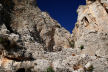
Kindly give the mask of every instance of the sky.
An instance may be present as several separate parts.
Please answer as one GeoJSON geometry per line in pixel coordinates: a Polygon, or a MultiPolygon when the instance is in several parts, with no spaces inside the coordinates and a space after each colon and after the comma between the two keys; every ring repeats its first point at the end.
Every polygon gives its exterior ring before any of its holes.
{"type": "Polygon", "coordinates": [[[70,30],[70,34],[71,33],[74,27],[77,20],[77,12],[76,12],[79,5],[85,5],[86,4],[85,0],[37,0],[37,3],[39,7],[42,11],[47,11],[53,19],[57,20],[61,25],[62,26],[68,30],[69,32],[70,30]]]}

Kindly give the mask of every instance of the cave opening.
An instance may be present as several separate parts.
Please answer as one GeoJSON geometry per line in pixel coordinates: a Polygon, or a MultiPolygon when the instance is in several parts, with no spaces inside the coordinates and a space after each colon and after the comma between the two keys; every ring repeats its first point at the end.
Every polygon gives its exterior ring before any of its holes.
{"type": "Polygon", "coordinates": [[[17,72],[25,72],[25,69],[23,68],[21,68],[16,71],[17,72]]]}

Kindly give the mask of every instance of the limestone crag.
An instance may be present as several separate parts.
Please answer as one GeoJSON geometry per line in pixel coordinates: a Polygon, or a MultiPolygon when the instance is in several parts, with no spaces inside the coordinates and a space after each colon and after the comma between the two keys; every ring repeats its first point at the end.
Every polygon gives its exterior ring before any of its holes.
{"type": "Polygon", "coordinates": [[[78,20],[72,34],[71,34],[59,24],[56,20],[52,19],[48,13],[46,12],[42,12],[38,7],[36,3],[36,0],[0,0],[0,72],[107,72],[108,70],[108,61],[107,54],[108,56],[107,50],[108,52],[107,45],[107,38],[108,40],[107,34],[108,30],[107,21],[107,1],[99,0],[87,0],[87,5],[81,6],[79,7],[78,12],[78,20]]]}
{"type": "MultiPolygon", "coordinates": [[[[13,65],[7,65],[10,63],[10,64],[15,62],[12,61],[17,61],[20,63],[16,65],[18,65],[24,62],[19,62],[21,61],[30,61],[30,65],[32,64],[32,60],[34,63],[37,58],[40,59],[37,61],[44,61],[44,60],[48,62],[49,64],[50,60],[43,59],[41,58],[44,58],[44,54],[47,52],[51,52],[60,51],[64,48],[70,48],[71,46],[69,43],[69,39],[71,36],[71,34],[66,30],[62,27],[61,27],[59,23],[51,18],[47,12],[42,12],[38,7],[35,1],[36,0],[1,0],[0,3],[0,44],[1,52],[0,50],[1,56],[1,67],[6,68],[6,70],[12,70],[14,71],[12,68],[15,66],[13,65]],[[4,61],[5,59],[5,63],[4,61]],[[11,63],[9,62],[11,61],[11,63]]],[[[15,71],[18,69],[19,68],[15,67],[15,71]]],[[[47,57],[49,58],[50,57],[46,56],[47,57]]],[[[47,67],[46,64],[45,67],[47,67]]],[[[19,65],[18,67],[20,67],[19,65]]],[[[31,65],[30,67],[32,67],[31,65]]],[[[34,66],[33,67],[34,69],[34,66]]]]}
{"type": "Polygon", "coordinates": [[[108,1],[100,0],[87,0],[87,5],[84,6],[80,6],[78,10],[78,20],[75,27],[73,31],[73,39],[75,40],[75,44],[76,48],[80,48],[83,44],[84,50],[83,48],[82,53],[91,55],[95,55],[108,58],[108,47],[107,49],[108,43],[107,45],[108,41],[108,14],[107,9],[108,1]]]}

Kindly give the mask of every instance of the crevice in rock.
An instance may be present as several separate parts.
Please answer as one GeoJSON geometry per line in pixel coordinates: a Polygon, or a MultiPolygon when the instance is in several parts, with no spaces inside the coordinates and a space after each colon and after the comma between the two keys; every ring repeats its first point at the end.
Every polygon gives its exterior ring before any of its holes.
{"type": "Polygon", "coordinates": [[[87,0],[89,1],[93,2],[92,3],[96,1],[97,0],[87,0]]]}
{"type": "MultiPolygon", "coordinates": [[[[55,28],[60,28],[60,26],[58,25],[53,26],[51,27],[51,31],[47,32],[46,35],[52,39],[48,42],[48,46],[44,48],[45,51],[52,52],[54,51],[53,48],[55,44],[54,37],[55,32],[55,28]]],[[[42,17],[44,21],[44,22],[47,26],[46,18],[42,17]]]]}
{"type": "Polygon", "coordinates": [[[105,3],[101,3],[102,7],[103,6],[107,13],[108,13],[108,10],[104,4],[105,3]]]}
{"type": "Polygon", "coordinates": [[[108,14],[108,9],[106,7],[105,9],[108,14]]]}
{"type": "Polygon", "coordinates": [[[95,34],[99,33],[96,31],[92,31],[90,32],[89,33],[89,34],[94,33],[95,34]]]}
{"type": "Polygon", "coordinates": [[[51,28],[53,29],[46,34],[49,36],[50,36],[51,40],[49,41],[48,46],[46,50],[46,51],[53,52],[53,46],[55,45],[54,36],[55,32],[55,28],[51,28]]]}
{"type": "Polygon", "coordinates": [[[45,43],[41,37],[39,31],[38,33],[37,28],[38,27],[34,26],[34,30],[32,31],[30,31],[31,38],[32,37],[33,37],[35,41],[41,44],[44,44],[45,43]]]}
{"type": "Polygon", "coordinates": [[[87,18],[88,17],[84,17],[82,20],[82,22],[84,22],[86,28],[88,26],[90,22],[89,21],[87,18]]]}
{"type": "Polygon", "coordinates": [[[31,57],[27,57],[21,56],[23,57],[19,56],[21,57],[13,57],[15,56],[11,57],[13,56],[10,57],[6,56],[4,57],[10,60],[13,60],[18,62],[23,61],[33,61],[34,60],[31,55],[31,57]]]}
{"type": "Polygon", "coordinates": [[[84,17],[83,20],[84,21],[87,23],[89,23],[88,19],[86,18],[88,17],[84,17]]]}
{"type": "Polygon", "coordinates": [[[92,0],[90,1],[95,2],[97,0],[92,0]]]}

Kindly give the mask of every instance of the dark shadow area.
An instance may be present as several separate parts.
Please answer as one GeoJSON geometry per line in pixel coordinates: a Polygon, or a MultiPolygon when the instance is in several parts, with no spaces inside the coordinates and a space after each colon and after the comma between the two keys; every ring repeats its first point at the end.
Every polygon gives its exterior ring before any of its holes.
{"type": "Polygon", "coordinates": [[[23,68],[21,68],[16,71],[17,72],[25,72],[25,69],[23,68]]]}
{"type": "Polygon", "coordinates": [[[0,0],[0,4],[1,3],[3,7],[1,11],[0,12],[0,24],[3,24],[4,23],[9,31],[12,33],[13,33],[13,31],[11,27],[10,28],[11,20],[11,14],[13,10],[14,6],[14,4],[12,0],[0,0]]]}
{"type": "Polygon", "coordinates": [[[97,0],[89,0],[87,1],[95,2],[97,0]]]}
{"type": "Polygon", "coordinates": [[[35,59],[33,58],[31,53],[26,53],[26,48],[25,48],[21,46],[17,45],[17,43],[8,39],[6,36],[2,35],[0,35],[0,44],[4,47],[2,49],[0,48],[1,51],[5,50],[8,55],[3,57],[16,61],[32,61],[35,59]],[[29,55],[27,57],[24,55],[29,55]],[[19,56],[17,56],[18,53],[19,56]]]}
{"type": "Polygon", "coordinates": [[[30,31],[30,32],[31,37],[33,37],[35,41],[41,44],[45,44],[45,43],[42,38],[41,39],[40,33],[41,32],[37,31],[37,26],[34,26],[34,30],[32,31],[30,31]]]}
{"type": "Polygon", "coordinates": [[[17,44],[15,41],[9,40],[7,36],[3,35],[0,35],[0,44],[2,44],[6,51],[11,52],[12,51],[17,52],[24,49],[24,48],[18,45],[17,44]]]}
{"type": "Polygon", "coordinates": [[[21,56],[23,57],[19,56],[21,57],[6,57],[5,55],[5,58],[19,62],[24,61],[34,61],[36,59],[32,58],[32,55],[31,57],[27,57],[21,56]]]}

